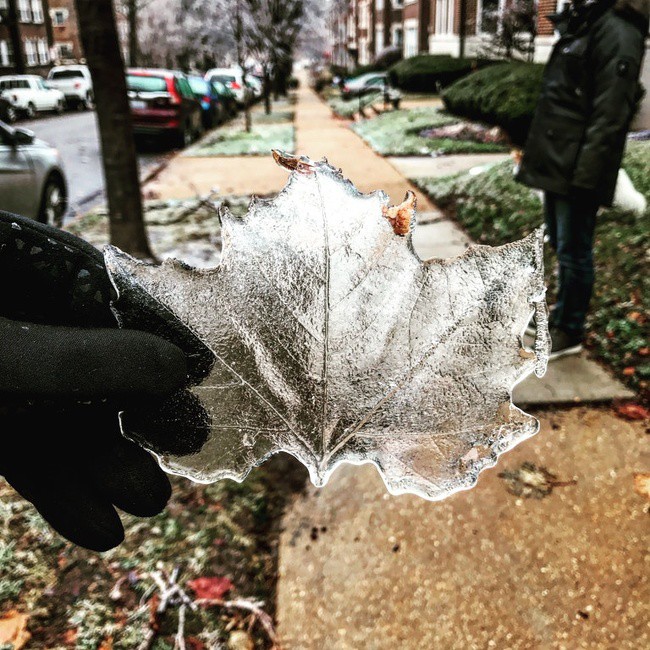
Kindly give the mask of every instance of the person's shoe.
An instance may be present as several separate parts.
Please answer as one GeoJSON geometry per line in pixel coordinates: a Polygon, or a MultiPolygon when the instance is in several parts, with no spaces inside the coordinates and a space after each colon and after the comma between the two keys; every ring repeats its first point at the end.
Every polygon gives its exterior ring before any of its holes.
{"type": "Polygon", "coordinates": [[[550,332],[552,344],[549,360],[557,359],[566,356],[580,353],[583,348],[581,337],[573,336],[558,328],[552,328],[550,332]]]}

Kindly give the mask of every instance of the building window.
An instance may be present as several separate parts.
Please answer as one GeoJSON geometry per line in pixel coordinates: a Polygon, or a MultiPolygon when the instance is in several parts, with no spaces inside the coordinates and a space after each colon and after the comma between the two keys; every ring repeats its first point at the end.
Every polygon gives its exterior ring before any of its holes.
{"type": "Polygon", "coordinates": [[[418,52],[418,30],[417,26],[408,26],[405,30],[404,53],[405,58],[415,56],[418,52]]]}
{"type": "Polygon", "coordinates": [[[454,0],[436,0],[435,33],[438,34],[454,34],[454,0]]]}
{"type": "Polygon", "coordinates": [[[383,10],[384,8],[385,3],[384,0],[375,0],[375,8],[377,13],[383,10]]]}
{"type": "Polygon", "coordinates": [[[20,22],[24,23],[28,23],[32,21],[32,15],[31,11],[30,0],[19,0],[18,5],[18,10],[19,18],[20,22]]]}
{"type": "Polygon", "coordinates": [[[393,42],[392,44],[396,47],[401,48],[403,44],[403,29],[400,27],[393,27],[393,42]]]}
{"type": "Polygon", "coordinates": [[[0,65],[7,67],[12,66],[14,62],[13,59],[13,53],[11,43],[5,40],[0,40],[0,65]]]}
{"type": "Polygon", "coordinates": [[[39,62],[42,64],[46,64],[50,62],[50,58],[48,44],[45,38],[39,38],[37,44],[39,62]]]}
{"type": "Polygon", "coordinates": [[[375,54],[377,55],[383,50],[384,46],[384,29],[382,25],[377,25],[375,35],[375,54]]]}
{"type": "Polygon", "coordinates": [[[479,32],[486,34],[495,34],[498,30],[502,4],[500,0],[482,0],[479,13],[479,32]]]}
{"type": "Polygon", "coordinates": [[[68,20],[69,16],[69,11],[64,8],[59,8],[51,11],[52,22],[54,26],[61,26],[65,25],[68,20]]]}
{"type": "Polygon", "coordinates": [[[34,23],[40,24],[44,22],[44,16],[43,9],[42,0],[31,0],[32,19],[34,23]]]}
{"type": "Polygon", "coordinates": [[[73,46],[71,42],[67,42],[63,43],[60,42],[55,44],[56,51],[56,55],[57,59],[61,60],[70,59],[74,58],[73,46]]]}
{"type": "Polygon", "coordinates": [[[38,64],[37,52],[36,45],[34,41],[30,39],[24,41],[24,49],[26,60],[27,66],[34,66],[38,64]]]}

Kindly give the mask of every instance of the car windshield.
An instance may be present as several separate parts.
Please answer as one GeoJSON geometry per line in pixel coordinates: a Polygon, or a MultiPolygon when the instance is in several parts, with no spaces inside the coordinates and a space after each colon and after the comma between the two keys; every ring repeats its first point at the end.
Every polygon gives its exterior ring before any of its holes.
{"type": "Polygon", "coordinates": [[[198,77],[190,77],[189,80],[189,84],[193,92],[198,94],[202,94],[204,95],[209,94],[209,87],[208,83],[204,80],[198,77]]]}
{"type": "Polygon", "coordinates": [[[213,81],[218,81],[224,84],[228,84],[236,81],[236,80],[235,76],[225,75],[218,74],[220,75],[215,75],[211,77],[212,82],[213,81]]]}
{"type": "Polygon", "coordinates": [[[56,80],[59,79],[83,78],[83,73],[79,70],[60,70],[58,71],[52,71],[50,74],[50,79],[56,80]]]}
{"type": "Polygon", "coordinates": [[[132,91],[145,92],[163,92],[167,91],[167,83],[165,78],[161,77],[134,75],[127,75],[126,80],[128,89],[132,91]]]}

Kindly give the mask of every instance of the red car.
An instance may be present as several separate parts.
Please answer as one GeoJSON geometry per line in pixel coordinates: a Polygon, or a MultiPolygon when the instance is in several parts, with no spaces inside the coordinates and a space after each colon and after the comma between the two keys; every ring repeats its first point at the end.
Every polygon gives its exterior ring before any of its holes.
{"type": "Polygon", "coordinates": [[[185,147],[199,137],[203,129],[202,122],[202,107],[192,91],[186,76],[182,72],[160,69],[128,69],[126,79],[135,135],[171,135],[178,146],[185,147]]]}

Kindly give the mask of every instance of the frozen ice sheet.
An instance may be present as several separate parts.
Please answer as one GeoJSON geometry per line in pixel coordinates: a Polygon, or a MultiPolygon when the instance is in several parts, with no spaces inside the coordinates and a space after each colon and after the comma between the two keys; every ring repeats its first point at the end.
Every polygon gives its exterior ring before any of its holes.
{"type": "Polygon", "coordinates": [[[415,224],[415,198],[409,193],[402,206],[391,207],[381,190],[364,196],[331,165],[276,153],[276,161],[292,170],[287,186],[273,200],[254,200],[245,218],[222,213],[223,255],[218,268],[200,271],[174,261],[156,267],[140,263],[115,248],[106,248],[106,263],[120,297],[114,308],[129,325],[152,329],[144,313],[157,310],[173,328],[152,328],[173,340],[182,329],[199,339],[210,357],[191,390],[202,409],[209,436],[197,453],[181,456],[156,451],[163,468],[205,483],[225,478],[243,480],[251,469],[279,451],[288,452],[305,464],[315,485],[322,486],[339,463],[374,463],[392,494],[411,493],[435,500],[475,484],[480,470],[494,464],[498,455],[537,432],[539,422],[511,404],[512,387],[532,372],[544,374],[549,346],[543,278],[542,234],[539,230],[520,241],[496,248],[476,245],[455,259],[420,261],[411,244],[411,234],[415,224]],[[539,327],[534,349],[524,348],[522,334],[533,312],[539,327]]]}

